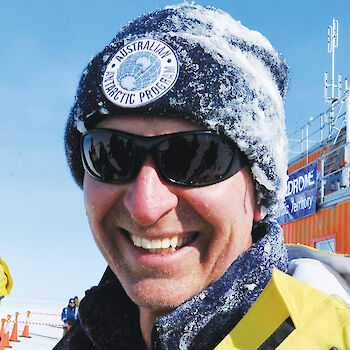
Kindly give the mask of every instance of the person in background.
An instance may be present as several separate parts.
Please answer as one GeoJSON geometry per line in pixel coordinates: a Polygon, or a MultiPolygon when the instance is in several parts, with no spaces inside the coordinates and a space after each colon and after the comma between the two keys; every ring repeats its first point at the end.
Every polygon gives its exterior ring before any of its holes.
{"type": "Polygon", "coordinates": [[[76,307],[79,308],[79,301],[80,303],[78,296],[75,296],[74,298],[76,307]]]}
{"type": "Polygon", "coordinates": [[[70,298],[67,307],[63,308],[61,316],[61,320],[62,320],[64,324],[63,329],[63,337],[65,336],[68,331],[73,325],[76,321],[79,315],[78,308],[76,305],[75,300],[74,298],[70,298]]]}
{"type": "Polygon", "coordinates": [[[13,281],[8,268],[5,262],[0,258],[0,303],[3,298],[10,293],[11,290],[13,285],[13,281]]]}
{"type": "Polygon", "coordinates": [[[175,350],[274,349],[282,343],[283,349],[347,349],[350,343],[350,258],[314,251],[303,246],[287,247],[284,243],[282,230],[276,218],[283,205],[287,181],[287,143],[283,103],[288,85],[288,68],[284,59],[260,33],[248,29],[223,11],[186,2],[141,16],[130,22],[92,59],[83,73],[66,127],[65,142],[67,160],[77,184],[83,189],[86,211],[95,241],[109,265],[99,285],[89,290],[80,303],[78,322],[54,350],[130,349],[175,350]]]}

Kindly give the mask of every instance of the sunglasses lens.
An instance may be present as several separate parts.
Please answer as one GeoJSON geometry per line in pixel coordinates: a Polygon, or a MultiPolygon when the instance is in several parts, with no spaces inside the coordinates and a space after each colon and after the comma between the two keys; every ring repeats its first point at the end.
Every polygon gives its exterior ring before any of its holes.
{"type": "Polygon", "coordinates": [[[148,138],[107,129],[95,129],[84,135],[82,143],[82,158],[84,166],[90,175],[102,181],[113,183],[120,183],[132,180],[137,174],[146,154],[151,153],[157,166],[157,170],[164,181],[185,186],[206,186],[223,180],[233,175],[243,167],[246,161],[237,147],[217,134],[199,131],[165,135],[148,138]]]}
{"type": "Polygon", "coordinates": [[[158,154],[158,162],[161,168],[163,175],[175,183],[192,186],[195,185],[199,186],[217,182],[227,171],[231,164],[234,153],[234,150],[231,145],[218,135],[208,134],[192,133],[194,134],[176,135],[165,140],[159,145],[158,154]]]}
{"type": "Polygon", "coordinates": [[[97,129],[84,136],[82,146],[83,162],[86,169],[91,175],[103,181],[112,182],[116,183],[128,180],[131,174],[135,160],[135,147],[132,141],[127,138],[107,130],[99,130],[97,129]]]}

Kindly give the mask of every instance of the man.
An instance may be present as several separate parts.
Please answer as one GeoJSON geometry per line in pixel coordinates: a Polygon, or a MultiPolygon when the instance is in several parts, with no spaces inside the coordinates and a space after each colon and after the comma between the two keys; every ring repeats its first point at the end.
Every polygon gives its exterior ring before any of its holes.
{"type": "Polygon", "coordinates": [[[68,331],[76,321],[78,317],[78,308],[77,306],[74,298],[70,298],[68,302],[68,303],[67,307],[63,308],[61,315],[61,320],[62,320],[64,324],[63,329],[63,336],[65,336],[66,335],[68,331]]]}
{"type": "MultiPolygon", "coordinates": [[[[300,271],[297,257],[308,258],[312,253],[302,248],[287,254],[282,232],[274,217],[284,199],[287,161],[283,101],[287,88],[288,76],[286,63],[262,35],[244,27],[222,11],[185,3],[145,15],[131,22],[92,60],[83,74],[67,125],[65,138],[68,162],[76,182],[83,188],[88,219],[96,242],[109,265],[99,285],[89,291],[80,304],[79,321],[55,349],[271,349],[282,343],[294,349],[312,348],[299,343],[305,341],[320,343],[319,336],[292,338],[301,331],[310,332],[310,328],[299,327],[305,320],[299,309],[286,308],[287,301],[291,306],[302,295],[310,295],[300,302],[300,308],[310,315],[328,296],[282,273],[300,271]],[[304,304],[310,299],[314,301],[308,307],[304,304]]],[[[342,276],[305,259],[306,265],[330,278],[338,296],[348,297],[348,290],[343,275],[349,271],[349,259],[342,257],[342,276]]],[[[346,320],[332,334],[332,346],[342,346],[348,339],[341,335],[350,324],[346,320]]],[[[337,298],[336,302],[345,315],[350,315],[348,306],[337,298]]]]}

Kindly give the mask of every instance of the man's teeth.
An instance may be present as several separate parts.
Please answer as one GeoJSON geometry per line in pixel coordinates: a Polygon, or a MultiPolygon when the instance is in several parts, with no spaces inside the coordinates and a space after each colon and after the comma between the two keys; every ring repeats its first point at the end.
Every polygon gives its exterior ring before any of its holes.
{"type": "Polygon", "coordinates": [[[152,253],[165,253],[174,251],[191,242],[193,237],[182,238],[182,237],[175,236],[171,238],[155,239],[152,240],[135,235],[131,235],[131,239],[135,246],[140,247],[148,250],[152,253]]]}

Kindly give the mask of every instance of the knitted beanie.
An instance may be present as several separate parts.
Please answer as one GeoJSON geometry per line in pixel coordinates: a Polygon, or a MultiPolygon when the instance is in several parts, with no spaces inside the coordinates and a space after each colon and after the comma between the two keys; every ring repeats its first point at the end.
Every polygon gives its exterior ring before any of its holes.
{"type": "Polygon", "coordinates": [[[256,187],[258,201],[264,214],[275,215],[284,200],[286,180],[287,158],[287,141],[285,127],[283,103],[288,83],[288,68],[284,60],[260,33],[248,29],[225,12],[209,7],[185,3],[171,6],[142,16],[132,21],[117,34],[110,44],[94,57],[83,72],[66,127],[65,142],[67,160],[74,178],[81,188],[84,172],[80,156],[80,143],[81,135],[100,121],[112,116],[125,115],[158,115],[185,119],[226,136],[233,140],[248,158],[256,187]]]}

